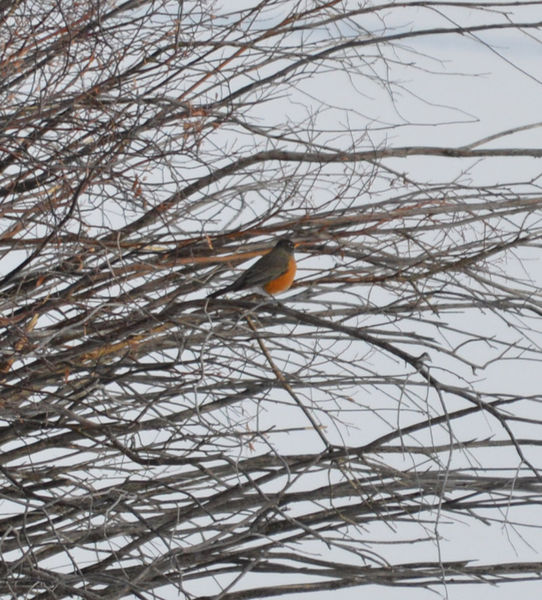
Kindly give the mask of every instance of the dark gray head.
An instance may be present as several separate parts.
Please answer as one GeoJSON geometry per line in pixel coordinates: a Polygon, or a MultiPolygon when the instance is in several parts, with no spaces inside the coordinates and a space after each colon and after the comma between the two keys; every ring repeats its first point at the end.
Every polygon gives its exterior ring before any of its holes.
{"type": "Polygon", "coordinates": [[[289,252],[293,252],[295,247],[295,245],[290,239],[286,238],[281,238],[277,243],[275,247],[278,248],[283,248],[289,252]]]}

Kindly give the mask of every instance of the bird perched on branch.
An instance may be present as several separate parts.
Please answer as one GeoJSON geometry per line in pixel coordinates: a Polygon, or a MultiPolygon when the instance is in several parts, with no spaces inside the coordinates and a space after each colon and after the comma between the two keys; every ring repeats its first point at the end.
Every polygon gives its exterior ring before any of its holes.
{"type": "Polygon", "coordinates": [[[207,298],[215,298],[228,292],[242,290],[253,287],[260,287],[269,294],[276,294],[288,290],[294,279],[296,271],[296,264],[294,256],[294,243],[289,239],[284,238],[279,240],[271,250],[245,271],[231,284],[210,294],[207,298]]]}

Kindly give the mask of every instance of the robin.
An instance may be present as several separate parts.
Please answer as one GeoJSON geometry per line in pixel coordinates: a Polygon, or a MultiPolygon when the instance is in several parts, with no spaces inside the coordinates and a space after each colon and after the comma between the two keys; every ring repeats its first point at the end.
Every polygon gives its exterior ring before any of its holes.
{"type": "Polygon", "coordinates": [[[296,271],[296,264],[294,256],[294,243],[288,239],[280,239],[272,249],[244,272],[231,284],[210,294],[208,298],[215,298],[228,292],[242,290],[253,287],[259,286],[269,294],[276,294],[288,290],[294,279],[296,271]]]}

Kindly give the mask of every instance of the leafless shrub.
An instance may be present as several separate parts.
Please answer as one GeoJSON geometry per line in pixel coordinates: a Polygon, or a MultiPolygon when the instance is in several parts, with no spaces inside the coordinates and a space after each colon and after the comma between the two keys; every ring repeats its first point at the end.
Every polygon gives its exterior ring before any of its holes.
{"type": "Polygon", "coordinates": [[[539,260],[540,224],[539,145],[514,143],[541,124],[515,122],[461,144],[425,144],[426,124],[441,132],[471,119],[450,106],[447,120],[419,123],[402,113],[402,95],[431,111],[438,108],[407,84],[418,72],[436,85],[447,80],[446,69],[420,42],[472,40],[505,59],[494,38],[507,32],[536,44],[541,24],[531,17],[538,4],[415,2],[406,5],[275,1],[235,3],[129,0],[124,2],[9,0],[0,3],[0,137],[1,265],[0,329],[2,488],[0,597],[6,598],[169,598],[178,596],[235,600],[366,585],[433,587],[444,595],[449,584],[537,580],[541,562],[514,556],[517,545],[528,547],[541,500],[539,396],[532,382],[541,361],[539,260]],[[208,302],[206,294],[285,233],[298,243],[299,275],[291,294],[277,303],[248,293],[208,302]],[[468,528],[504,525],[507,560],[473,556],[468,528]],[[402,130],[415,131],[418,144],[393,143],[402,130]],[[396,121],[377,115],[376,104],[386,101],[396,121]]]}

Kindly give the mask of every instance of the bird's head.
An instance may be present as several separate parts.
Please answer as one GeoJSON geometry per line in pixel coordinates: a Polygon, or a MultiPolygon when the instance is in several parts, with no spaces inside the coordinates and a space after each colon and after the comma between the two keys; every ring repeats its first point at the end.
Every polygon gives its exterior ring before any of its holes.
{"type": "Polygon", "coordinates": [[[286,238],[282,238],[277,242],[276,247],[278,248],[282,248],[290,252],[294,252],[295,244],[290,239],[286,238]]]}

